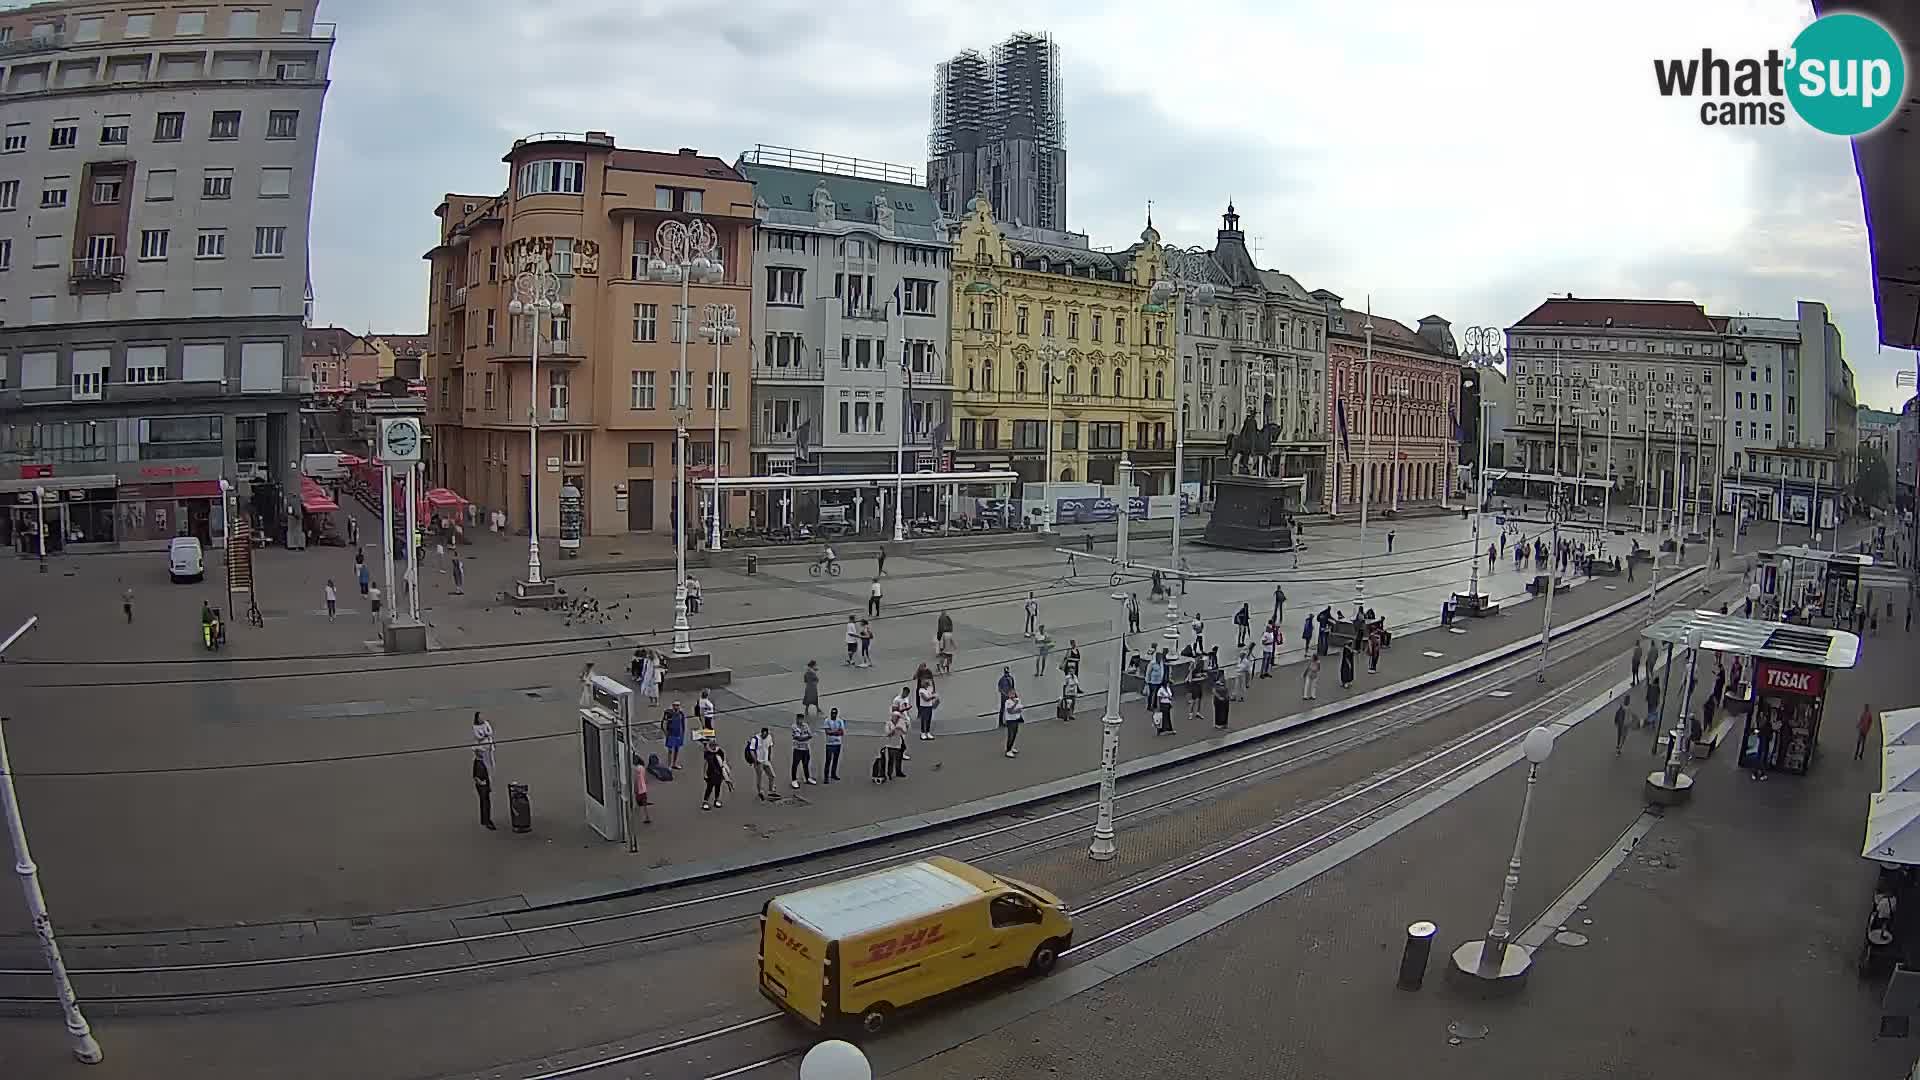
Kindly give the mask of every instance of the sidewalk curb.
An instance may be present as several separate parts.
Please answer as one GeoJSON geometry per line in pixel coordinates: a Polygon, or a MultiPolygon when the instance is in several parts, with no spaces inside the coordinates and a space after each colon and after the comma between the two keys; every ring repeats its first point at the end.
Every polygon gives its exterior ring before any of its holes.
{"type": "MultiPolygon", "coordinates": [[[[801,849],[777,854],[727,859],[676,867],[633,877],[577,883],[573,886],[520,894],[528,913],[625,898],[776,868],[974,820],[1065,795],[1097,788],[1101,777],[1096,769],[1052,781],[920,814],[820,835],[801,849]]],[[[1234,732],[1225,738],[1181,747],[1121,764],[1117,779],[1129,780],[1257,742],[1388,700],[1538,647],[1535,639],[1521,639],[1445,666],[1427,674],[1363,693],[1323,708],[1317,707],[1234,732]]],[[[1554,629],[1556,640],[1638,605],[1642,600],[1637,589],[1634,595],[1554,629]]],[[[1708,571],[1705,566],[1689,566],[1659,583],[1661,593],[1708,571]]]]}

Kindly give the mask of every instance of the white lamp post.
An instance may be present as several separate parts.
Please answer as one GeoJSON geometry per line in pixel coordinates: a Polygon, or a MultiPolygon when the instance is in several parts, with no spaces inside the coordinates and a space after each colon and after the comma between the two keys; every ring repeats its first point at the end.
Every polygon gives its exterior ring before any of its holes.
{"type": "Polygon", "coordinates": [[[1400,498],[1402,483],[1401,446],[1401,432],[1406,407],[1412,395],[1406,379],[1401,379],[1388,390],[1392,403],[1394,446],[1391,479],[1391,508],[1397,514],[1400,507],[1400,498]]]}
{"type": "MultiPolygon", "coordinates": [[[[1184,425],[1186,402],[1183,367],[1177,355],[1173,362],[1174,374],[1175,425],[1174,440],[1174,512],[1171,537],[1170,568],[1177,577],[1181,574],[1180,550],[1183,509],[1181,495],[1184,489],[1184,425]]],[[[1203,282],[1192,287],[1187,294],[1188,301],[1199,306],[1210,308],[1217,297],[1217,290],[1211,283],[1203,282]]],[[[1179,286],[1171,280],[1162,279],[1153,283],[1149,296],[1153,303],[1164,305],[1179,293],[1179,286]]],[[[1168,594],[1169,624],[1166,637],[1178,640],[1178,602],[1172,590],[1168,594]]]]}
{"type": "Polygon", "coordinates": [[[799,1067],[800,1080],[872,1080],[873,1074],[871,1065],[864,1053],[856,1045],[840,1040],[829,1040],[815,1045],[804,1056],[799,1067]]]}
{"type": "MultiPolygon", "coordinates": [[[[1123,657],[1126,649],[1126,624],[1128,596],[1124,590],[1116,590],[1111,597],[1115,603],[1113,652],[1110,663],[1105,713],[1102,720],[1101,775],[1097,815],[1088,857],[1096,861],[1109,861],[1115,856],[1114,802],[1117,779],[1117,760],[1122,719],[1120,709],[1121,687],[1124,671],[1123,657]]],[[[1115,571],[1116,579],[1127,567],[1128,513],[1119,514],[1117,537],[1115,571]]],[[[1122,501],[1130,499],[1133,465],[1124,450],[1118,467],[1122,501]]]]}
{"type": "Polygon", "coordinates": [[[1490,929],[1484,939],[1463,944],[1452,955],[1452,969],[1458,979],[1477,983],[1483,988],[1517,989],[1523,984],[1531,962],[1531,952],[1526,947],[1510,945],[1512,905],[1519,880],[1522,853],[1539,769],[1551,756],[1555,735],[1548,727],[1535,727],[1524,736],[1521,747],[1529,767],[1514,845],[1490,929]]]}
{"type": "Polygon", "coordinates": [[[680,284],[681,300],[677,306],[676,323],[679,342],[678,399],[676,403],[676,460],[675,501],[676,584],[674,606],[674,656],[691,654],[690,625],[688,620],[686,557],[688,516],[686,478],[691,391],[687,352],[691,330],[689,289],[693,282],[710,283],[723,281],[725,272],[719,253],[717,235],[711,225],[696,219],[664,221],[656,230],[654,245],[655,255],[647,265],[650,280],[680,284]]]}
{"type": "Polygon", "coordinates": [[[1057,502],[1051,491],[1051,485],[1054,481],[1053,458],[1054,435],[1053,418],[1055,403],[1055,388],[1058,380],[1057,363],[1063,356],[1052,344],[1046,344],[1040,349],[1041,374],[1046,390],[1046,419],[1044,435],[1045,443],[1043,474],[1043,503],[1041,523],[1041,532],[1052,533],[1057,502]]]}
{"type": "Polygon", "coordinates": [[[730,304],[709,304],[705,306],[705,319],[701,327],[701,335],[714,343],[713,395],[714,437],[713,477],[709,549],[718,552],[722,548],[721,503],[722,495],[719,480],[721,476],[721,417],[724,394],[722,363],[722,347],[735,341],[739,331],[736,308],[730,304]]]}
{"type": "Polygon", "coordinates": [[[1611,436],[1614,420],[1615,398],[1622,388],[1611,384],[1602,384],[1592,388],[1596,394],[1602,395],[1603,404],[1602,409],[1604,419],[1602,477],[1603,483],[1602,544],[1609,531],[1610,507],[1614,471],[1611,456],[1611,436]]]}
{"type": "Polygon", "coordinates": [[[1364,625],[1363,617],[1368,549],[1366,541],[1368,516],[1371,433],[1373,429],[1371,408],[1373,399],[1373,325],[1370,320],[1370,298],[1369,309],[1363,328],[1364,344],[1363,375],[1366,385],[1363,403],[1363,451],[1360,472],[1360,572],[1356,579],[1356,600],[1355,623],[1356,627],[1364,625]]]}
{"type": "Polygon", "coordinates": [[[540,338],[540,315],[550,315],[561,310],[559,295],[561,284],[558,275],[548,270],[531,268],[516,274],[513,289],[513,299],[506,305],[510,316],[527,316],[529,321],[530,357],[528,404],[529,426],[529,469],[528,496],[529,544],[527,586],[544,585],[540,560],[538,513],[540,464],[538,442],[538,357],[540,338]]]}

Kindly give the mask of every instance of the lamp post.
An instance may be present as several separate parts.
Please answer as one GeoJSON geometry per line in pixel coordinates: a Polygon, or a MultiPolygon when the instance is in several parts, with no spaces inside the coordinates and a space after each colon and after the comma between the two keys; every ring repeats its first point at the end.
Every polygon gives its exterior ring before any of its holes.
{"type": "Polygon", "coordinates": [[[45,571],[45,561],[47,552],[45,503],[46,491],[44,486],[36,485],[34,490],[35,496],[36,516],[37,552],[42,571],[45,571]]]}
{"type": "Polygon", "coordinates": [[[1614,423],[1614,412],[1617,404],[1616,397],[1621,388],[1612,384],[1601,384],[1592,388],[1596,394],[1604,395],[1602,408],[1604,419],[1602,477],[1603,483],[1602,544],[1609,530],[1611,496],[1613,488],[1614,469],[1611,454],[1611,436],[1614,423]]]}
{"type": "MultiPolygon", "coordinates": [[[[1174,375],[1175,426],[1174,437],[1174,510],[1171,538],[1170,568],[1184,584],[1180,555],[1184,481],[1184,425],[1186,405],[1183,365],[1176,356],[1173,363],[1174,375]]],[[[1217,290],[1210,282],[1200,282],[1186,292],[1186,301],[1209,309],[1216,300],[1217,290]]],[[[1161,279],[1153,283],[1150,293],[1151,301],[1163,305],[1180,293],[1180,288],[1173,280],[1161,279]]],[[[1168,598],[1169,625],[1166,636],[1174,641],[1178,639],[1178,603],[1173,592],[1169,589],[1168,598]]]]}
{"type": "Polygon", "coordinates": [[[538,444],[538,358],[540,339],[540,315],[553,315],[562,308],[559,298],[561,283],[558,275],[549,270],[531,266],[515,276],[512,298],[506,307],[511,316],[525,316],[529,319],[530,358],[528,404],[529,426],[529,470],[528,491],[529,551],[526,586],[544,585],[540,561],[538,527],[539,481],[540,466],[538,444]]]}
{"type": "Polygon", "coordinates": [[[674,509],[676,557],[676,585],[674,597],[674,656],[691,654],[690,625],[688,621],[686,556],[687,540],[686,472],[689,449],[687,441],[691,404],[687,351],[692,328],[690,317],[690,287],[693,282],[711,283],[723,280],[725,271],[719,256],[717,235],[711,225],[697,219],[664,221],[656,230],[654,245],[656,255],[647,265],[650,280],[680,284],[681,299],[675,315],[680,349],[677,387],[675,448],[676,466],[674,509]]]}
{"type": "Polygon", "coordinates": [[[1529,767],[1514,845],[1490,928],[1484,939],[1464,944],[1452,953],[1452,967],[1457,978],[1474,981],[1483,987],[1503,986],[1516,989],[1523,984],[1531,962],[1531,952],[1524,947],[1510,945],[1513,900],[1517,889],[1523,849],[1539,769],[1551,756],[1555,735],[1550,729],[1542,726],[1531,729],[1522,740],[1523,753],[1529,767]]]}
{"type": "Polygon", "coordinates": [[[1364,626],[1364,603],[1368,550],[1366,541],[1368,514],[1371,434],[1373,429],[1371,408],[1373,397],[1373,337],[1374,327],[1371,321],[1369,300],[1369,309],[1362,329],[1364,340],[1363,370],[1366,386],[1363,402],[1363,451],[1360,472],[1360,530],[1360,572],[1356,579],[1356,626],[1364,626]]]}
{"type": "Polygon", "coordinates": [[[1478,474],[1474,488],[1476,503],[1473,519],[1473,556],[1470,560],[1469,602],[1476,614],[1482,610],[1478,586],[1478,572],[1481,532],[1481,521],[1487,504],[1486,485],[1486,432],[1488,425],[1487,415],[1494,403],[1488,400],[1484,394],[1478,399],[1478,474]]]}
{"type": "Polygon", "coordinates": [[[1404,412],[1411,397],[1411,392],[1406,379],[1401,379],[1390,388],[1388,395],[1392,402],[1394,445],[1391,478],[1391,508],[1396,515],[1400,507],[1400,497],[1402,485],[1401,444],[1401,431],[1403,424],[1404,412]]]}
{"type": "MultiPolygon", "coordinates": [[[[1088,854],[1095,861],[1110,861],[1116,853],[1114,819],[1114,807],[1120,733],[1123,720],[1120,710],[1121,685],[1124,673],[1123,659],[1126,649],[1126,624],[1128,596],[1124,589],[1116,589],[1111,598],[1115,604],[1114,625],[1114,650],[1110,661],[1105,713],[1102,719],[1101,770],[1097,817],[1088,854]]],[[[1128,513],[1119,514],[1116,550],[1116,576],[1127,569],[1128,513]]],[[[1130,498],[1133,465],[1124,450],[1119,465],[1120,490],[1123,502],[1130,498]]]]}
{"type": "MultiPolygon", "coordinates": [[[[1563,406],[1557,390],[1553,401],[1554,413],[1555,447],[1553,474],[1553,497],[1549,499],[1548,510],[1550,524],[1545,599],[1543,607],[1543,621],[1536,682],[1546,682],[1550,650],[1553,607],[1556,590],[1559,555],[1558,540],[1560,523],[1567,511],[1566,503],[1560,495],[1560,462],[1559,437],[1560,417],[1563,406]]],[[[1577,417],[1581,410],[1568,408],[1577,417]]]]}
{"type": "MultiPolygon", "coordinates": [[[[912,374],[905,322],[902,316],[900,341],[899,362],[903,380],[903,397],[896,437],[896,451],[894,459],[894,472],[895,476],[893,541],[902,543],[906,538],[904,512],[904,487],[906,430],[911,418],[912,394],[912,374]]],[[[892,300],[894,316],[901,316],[898,300],[892,300]]]]}
{"type": "Polygon", "coordinates": [[[1052,344],[1046,344],[1040,349],[1041,375],[1046,391],[1046,419],[1044,427],[1043,501],[1041,532],[1052,534],[1057,502],[1051,491],[1051,485],[1054,481],[1053,450],[1055,439],[1053,424],[1055,401],[1055,388],[1057,380],[1056,362],[1063,355],[1052,344]]]}
{"type": "Polygon", "coordinates": [[[714,551],[721,551],[721,490],[719,482],[721,475],[721,416],[723,400],[722,346],[733,342],[739,333],[736,308],[730,304],[709,304],[704,307],[705,317],[700,333],[714,344],[714,363],[711,407],[714,413],[714,448],[711,520],[709,548],[714,551]]]}

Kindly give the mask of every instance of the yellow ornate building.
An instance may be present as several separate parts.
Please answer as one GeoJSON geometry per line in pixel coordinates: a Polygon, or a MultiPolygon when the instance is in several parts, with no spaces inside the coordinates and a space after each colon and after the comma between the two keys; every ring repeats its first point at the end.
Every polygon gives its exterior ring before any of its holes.
{"type": "Polygon", "coordinates": [[[1092,250],[1085,235],[996,223],[985,197],[977,197],[954,229],[952,317],[956,461],[960,468],[1007,467],[1031,483],[1045,477],[1048,444],[1051,440],[1053,481],[1115,483],[1123,449],[1131,456],[1143,495],[1173,491],[1174,410],[1172,308],[1151,303],[1150,288],[1163,273],[1164,253],[1150,219],[1139,243],[1117,253],[1092,250]]]}

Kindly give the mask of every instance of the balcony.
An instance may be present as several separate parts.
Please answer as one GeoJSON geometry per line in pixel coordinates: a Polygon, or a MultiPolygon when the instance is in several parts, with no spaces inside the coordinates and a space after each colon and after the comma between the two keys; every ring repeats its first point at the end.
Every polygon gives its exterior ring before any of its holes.
{"type": "Polygon", "coordinates": [[[457,308],[465,306],[469,290],[467,286],[464,286],[451,290],[449,301],[450,307],[457,308]]]}
{"type": "Polygon", "coordinates": [[[77,284],[112,283],[121,281],[125,274],[125,257],[116,255],[91,257],[74,260],[70,272],[70,283],[77,284]]]}
{"type": "Polygon", "coordinates": [[[886,322],[886,312],[882,308],[849,304],[842,307],[842,317],[848,320],[886,322]]]}
{"type": "Polygon", "coordinates": [[[68,35],[64,32],[42,34],[35,34],[26,38],[0,43],[0,58],[16,57],[33,53],[63,49],[69,45],[68,35]]]}
{"type": "Polygon", "coordinates": [[[542,423],[553,424],[566,424],[574,422],[570,419],[570,407],[563,406],[550,406],[546,411],[542,423]]]}
{"type": "Polygon", "coordinates": [[[780,430],[770,430],[762,419],[755,418],[752,429],[752,444],[757,445],[790,446],[795,443],[795,434],[792,429],[780,430]]]}
{"type": "Polygon", "coordinates": [[[812,360],[782,364],[767,362],[756,364],[753,369],[753,381],[768,383],[819,383],[824,381],[825,362],[817,356],[812,360]]]}

